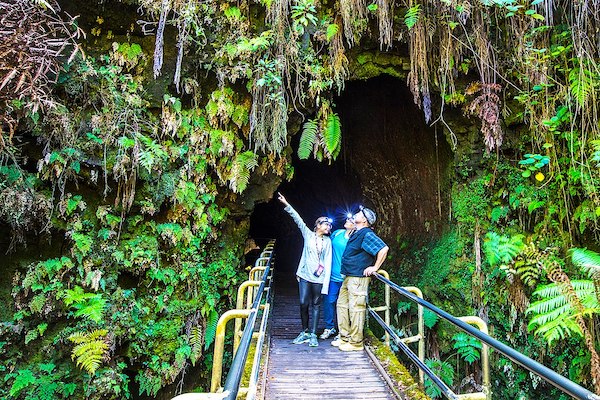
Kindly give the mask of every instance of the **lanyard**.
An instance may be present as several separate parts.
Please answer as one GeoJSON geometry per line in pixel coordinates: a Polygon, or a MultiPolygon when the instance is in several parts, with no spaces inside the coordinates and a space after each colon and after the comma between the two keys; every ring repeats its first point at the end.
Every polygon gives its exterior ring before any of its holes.
{"type": "Polygon", "coordinates": [[[322,236],[321,238],[321,245],[319,249],[318,241],[318,237],[319,236],[315,235],[315,245],[318,257],[319,263],[321,260],[321,256],[323,252],[324,242],[324,240],[322,236]]]}

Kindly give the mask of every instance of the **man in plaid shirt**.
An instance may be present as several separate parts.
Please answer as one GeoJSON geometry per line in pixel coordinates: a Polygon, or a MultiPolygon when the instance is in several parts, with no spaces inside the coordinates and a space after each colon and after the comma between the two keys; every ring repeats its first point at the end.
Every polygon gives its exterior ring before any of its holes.
{"type": "Polygon", "coordinates": [[[363,331],[366,314],[366,301],[370,276],[380,268],[387,255],[389,248],[370,228],[376,223],[376,215],[373,210],[361,207],[359,212],[352,217],[356,230],[350,237],[342,258],[341,274],[346,275],[339,294],[337,305],[337,315],[340,334],[339,339],[333,341],[331,345],[338,346],[341,351],[359,351],[363,349],[363,331]]]}

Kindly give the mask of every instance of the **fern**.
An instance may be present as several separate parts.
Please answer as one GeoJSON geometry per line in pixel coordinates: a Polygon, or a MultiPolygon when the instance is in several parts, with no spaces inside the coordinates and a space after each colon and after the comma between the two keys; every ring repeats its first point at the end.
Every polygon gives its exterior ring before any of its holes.
{"type": "Polygon", "coordinates": [[[139,383],[139,392],[141,396],[146,392],[149,396],[154,397],[162,387],[162,381],[160,376],[156,376],[151,374],[149,370],[140,370],[136,376],[135,380],[139,383]]]}
{"type": "Polygon", "coordinates": [[[326,35],[326,40],[329,42],[339,31],[339,25],[332,23],[327,26],[326,35]]]}
{"type": "Polygon", "coordinates": [[[85,293],[81,287],[75,286],[73,290],[66,290],[64,294],[64,299],[65,305],[70,306],[76,310],[74,314],[77,317],[81,316],[93,320],[91,321],[99,322],[102,318],[103,312],[107,301],[103,299],[101,294],[85,293]]]}
{"type": "Polygon", "coordinates": [[[30,370],[25,369],[23,370],[19,370],[14,382],[10,390],[10,396],[15,396],[19,394],[22,390],[26,388],[30,385],[36,382],[36,378],[30,370]]]}
{"type": "Polygon", "coordinates": [[[99,367],[108,349],[108,345],[104,338],[108,332],[105,328],[87,333],[81,332],[77,332],[69,336],[69,340],[76,344],[72,351],[72,359],[76,360],[77,365],[86,371],[90,374],[94,374],[99,367]]]}
{"type": "Polygon", "coordinates": [[[257,156],[253,151],[247,151],[237,155],[233,163],[230,178],[230,187],[234,192],[241,193],[246,189],[250,179],[250,172],[258,165],[257,156]]]}
{"type": "MultiPolygon", "coordinates": [[[[448,385],[451,386],[453,385],[454,377],[454,369],[452,365],[446,362],[440,360],[432,359],[426,359],[425,364],[443,381],[448,385]]],[[[442,394],[441,390],[430,379],[426,377],[424,382],[425,386],[425,391],[428,396],[432,398],[436,398],[441,396],[442,394]]]]}
{"type": "Polygon", "coordinates": [[[461,358],[470,364],[471,364],[475,361],[480,359],[480,350],[482,346],[481,342],[475,338],[463,332],[459,332],[451,338],[455,341],[453,348],[456,349],[461,358]]]}
{"type": "Polygon", "coordinates": [[[318,128],[318,124],[316,120],[309,120],[304,124],[299,146],[298,151],[298,155],[301,160],[308,159],[313,151],[315,144],[317,140],[318,128]]]}
{"type": "Polygon", "coordinates": [[[600,277],[600,254],[590,250],[577,248],[572,248],[569,252],[572,261],[575,265],[580,267],[587,273],[590,278],[597,279],[594,277],[600,277]]]}
{"type": "Polygon", "coordinates": [[[204,345],[205,351],[211,345],[215,338],[216,330],[219,317],[218,313],[214,309],[210,311],[208,320],[206,324],[205,337],[205,347],[204,345]]]}
{"type": "Polygon", "coordinates": [[[580,106],[584,106],[587,104],[588,100],[592,96],[597,79],[592,72],[586,69],[574,68],[569,72],[570,92],[580,106]]]}
{"type": "MultiPolygon", "coordinates": [[[[526,314],[531,314],[532,317],[528,325],[528,329],[543,337],[550,345],[556,340],[562,339],[573,334],[582,336],[583,334],[575,319],[576,312],[558,284],[554,283],[548,285],[542,286],[535,291],[532,296],[541,299],[535,302],[526,310],[526,314]]],[[[600,304],[595,295],[593,282],[588,280],[578,280],[571,282],[577,296],[579,297],[584,308],[583,314],[596,314],[600,312],[600,304]]]]}
{"type": "Polygon", "coordinates": [[[332,113],[328,116],[327,121],[326,128],[324,132],[324,142],[327,150],[333,159],[335,159],[339,153],[341,148],[341,125],[339,116],[335,113],[332,113]]]}
{"type": "Polygon", "coordinates": [[[195,366],[196,361],[201,357],[202,353],[202,348],[203,336],[201,328],[197,326],[191,328],[189,339],[189,343],[191,347],[191,361],[193,366],[195,366]]]}
{"type": "Polygon", "coordinates": [[[532,243],[524,246],[522,253],[515,262],[515,273],[520,276],[521,280],[530,287],[534,287],[537,283],[543,271],[542,264],[547,259],[540,255],[539,249],[532,243]]]}
{"type": "Polygon", "coordinates": [[[405,25],[408,27],[409,31],[418,21],[421,13],[421,4],[417,4],[412,7],[409,8],[406,13],[404,19],[405,25]]]}
{"type": "Polygon", "coordinates": [[[428,309],[424,309],[423,314],[423,318],[424,324],[427,328],[432,329],[438,321],[439,319],[438,315],[432,311],[428,309]]]}
{"type": "Polygon", "coordinates": [[[494,232],[489,232],[486,236],[484,244],[484,252],[491,266],[497,266],[495,265],[505,266],[511,263],[515,258],[523,249],[525,246],[523,242],[523,235],[518,234],[511,237],[500,235],[494,232]]]}

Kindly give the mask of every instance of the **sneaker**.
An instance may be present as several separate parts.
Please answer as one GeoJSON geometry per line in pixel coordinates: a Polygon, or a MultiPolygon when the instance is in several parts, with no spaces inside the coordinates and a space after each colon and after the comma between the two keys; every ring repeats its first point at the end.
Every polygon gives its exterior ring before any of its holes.
{"type": "Polygon", "coordinates": [[[309,342],[311,336],[308,332],[304,331],[303,331],[291,342],[294,344],[301,344],[309,342]]]}
{"type": "Polygon", "coordinates": [[[311,347],[316,347],[320,344],[318,344],[317,335],[315,334],[310,334],[309,345],[311,347]]]}
{"type": "Polygon", "coordinates": [[[338,334],[338,336],[331,342],[331,345],[337,347],[341,345],[343,343],[347,343],[341,339],[338,334]]]}
{"type": "Polygon", "coordinates": [[[320,336],[321,340],[322,338],[323,340],[328,339],[333,336],[337,333],[335,329],[335,328],[328,329],[326,328],[320,336]]]}
{"type": "Polygon", "coordinates": [[[341,343],[338,348],[339,350],[347,352],[354,351],[361,351],[364,349],[364,345],[362,343],[358,345],[347,342],[343,343],[341,343]]]}

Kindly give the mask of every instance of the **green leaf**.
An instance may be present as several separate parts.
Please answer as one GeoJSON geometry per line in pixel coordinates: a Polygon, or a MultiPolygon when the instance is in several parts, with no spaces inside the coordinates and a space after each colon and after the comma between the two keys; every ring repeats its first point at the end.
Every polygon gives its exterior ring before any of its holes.
{"type": "Polygon", "coordinates": [[[302,134],[300,140],[298,151],[298,155],[301,160],[308,159],[313,151],[315,143],[317,138],[318,128],[318,124],[316,120],[309,120],[304,124],[302,134]]]}
{"type": "Polygon", "coordinates": [[[86,137],[90,140],[98,144],[102,144],[103,143],[102,139],[97,136],[94,134],[90,132],[88,132],[87,134],[86,132],[86,137]]]}
{"type": "Polygon", "coordinates": [[[423,320],[424,324],[427,328],[432,329],[438,321],[439,319],[438,315],[432,311],[428,309],[424,308],[423,313],[423,320]]]}
{"type": "Polygon", "coordinates": [[[239,8],[237,7],[230,7],[226,9],[224,13],[227,18],[230,19],[238,20],[241,19],[241,12],[239,8]]]}
{"type": "Polygon", "coordinates": [[[77,174],[81,173],[80,172],[81,166],[79,161],[75,160],[76,161],[72,161],[70,165],[71,169],[77,174]]]}
{"type": "Polygon", "coordinates": [[[471,365],[475,361],[480,359],[480,350],[482,346],[481,342],[475,338],[463,332],[456,333],[452,338],[455,342],[453,348],[456,349],[461,358],[462,358],[471,365]]]}
{"type": "Polygon", "coordinates": [[[326,40],[329,42],[339,31],[339,27],[337,24],[333,23],[334,24],[330,24],[327,26],[326,35],[326,40]]]}
{"type": "Polygon", "coordinates": [[[569,250],[569,254],[574,265],[575,265],[581,268],[592,278],[596,276],[600,276],[600,254],[595,252],[591,250],[579,248],[573,248],[569,250]]]}
{"type": "Polygon", "coordinates": [[[326,128],[324,132],[324,139],[327,150],[334,160],[337,156],[341,148],[341,125],[339,115],[332,113],[328,116],[326,128]]]}
{"type": "Polygon", "coordinates": [[[409,30],[418,22],[421,12],[421,4],[417,4],[412,7],[409,8],[406,13],[404,19],[404,21],[409,30]]]}
{"type": "Polygon", "coordinates": [[[528,210],[529,214],[530,214],[537,209],[540,208],[546,204],[546,202],[542,200],[532,200],[528,205],[528,210]]]}
{"type": "Polygon", "coordinates": [[[17,396],[20,392],[31,384],[36,382],[36,379],[31,371],[27,369],[23,370],[19,370],[14,382],[10,390],[10,396],[17,396]]]}
{"type": "Polygon", "coordinates": [[[209,348],[213,341],[214,341],[219,317],[218,313],[213,309],[211,309],[209,315],[208,319],[206,323],[205,338],[205,347],[204,345],[205,350],[209,348]]]}
{"type": "Polygon", "coordinates": [[[87,333],[77,332],[69,336],[69,340],[76,344],[72,351],[72,359],[76,359],[77,366],[79,366],[90,374],[94,374],[101,364],[108,349],[108,345],[105,341],[105,337],[109,331],[101,329],[87,333]]]}

